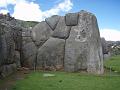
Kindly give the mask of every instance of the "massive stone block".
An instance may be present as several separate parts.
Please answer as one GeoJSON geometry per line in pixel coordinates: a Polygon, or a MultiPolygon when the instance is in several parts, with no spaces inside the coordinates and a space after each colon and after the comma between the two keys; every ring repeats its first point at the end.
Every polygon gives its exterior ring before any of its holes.
{"type": "Polygon", "coordinates": [[[66,13],[65,19],[66,25],[69,26],[76,26],[78,24],[78,20],[79,16],[78,13],[68,13],[67,15],[66,13]]]}
{"type": "Polygon", "coordinates": [[[53,31],[55,29],[58,22],[60,18],[61,17],[57,15],[53,15],[53,16],[45,19],[46,22],[51,28],[53,31]]]}
{"type": "Polygon", "coordinates": [[[15,51],[14,57],[14,61],[15,61],[17,67],[20,68],[21,67],[20,56],[20,52],[19,51],[15,51]]]}
{"type": "Polygon", "coordinates": [[[2,54],[0,55],[3,55],[1,60],[2,62],[2,63],[6,64],[10,64],[14,62],[14,58],[15,44],[13,38],[13,34],[11,30],[12,28],[8,26],[4,26],[3,31],[4,33],[5,31],[5,33],[1,35],[1,52],[2,54]]]}
{"type": "Polygon", "coordinates": [[[64,60],[63,62],[64,58],[64,54],[65,40],[56,38],[51,38],[46,42],[45,43],[41,48],[40,47],[38,51],[37,62],[37,67],[47,67],[48,66],[56,68],[59,66],[59,68],[63,68],[63,64],[64,60]]]}
{"type": "Polygon", "coordinates": [[[90,73],[95,73],[99,74],[103,73],[103,61],[102,50],[100,38],[98,26],[97,25],[97,21],[95,16],[90,13],[83,11],[82,10],[79,14],[78,26],[77,24],[77,26],[73,26],[71,29],[70,35],[68,39],[66,40],[65,53],[65,57],[64,62],[65,70],[68,71],[72,71],[85,70],[89,72],[90,73]]]}
{"type": "MultiPolygon", "coordinates": [[[[17,35],[16,33],[18,32],[14,31],[18,28],[14,27],[11,27],[13,26],[4,23],[0,23],[0,76],[5,77],[11,74],[15,71],[16,71],[17,66],[16,68],[15,57],[15,51],[16,47],[15,49],[17,43],[15,41],[19,39],[17,39],[17,35]],[[16,34],[16,39],[15,37],[16,34]]],[[[20,58],[18,61],[20,62],[20,58]]]]}
{"type": "Polygon", "coordinates": [[[5,16],[4,19],[0,20],[0,75],[6,76],[11,73],[18,67],[22,64],[22,66],[31,68],[36,67],[50,68],[59,69],[64,67],[64,70],[67,71],[73,72],[75,71],[84,70],[90,73],[95,73],[99,74],[103,73],[103,56],[101,42],[96,17],[92,14],[88,12],[84,11],[83,11],[76,13],[70,13],[65,15],[67,16],[59,16],[55,15],[43,21],[38,24],[31,30],[23,28],[18,28],[15,22],[18,22],[13,18],[9,18],[9,15],[5,16]],[[14,20],[12,22],[8,21],[10,20],[14,20]],[[13,66],[15,68],[12,70],[13,66]],[[12,25],[9,24],[11,23],[12,25]]]}
{"type": "Polygon", "coordinates": [[[1,67],[0,68],[1,76],[4,77],[8,76],[17,70],[15,69],[17,68],[15,63],[12,64],[4,65],[1,67]]]}
{"type": "Polygon", "coordinates": [[[22,66],[27,67],[32,69],[34,66],[35,60],[37,49],[34,43],[33,42],[29,42],[31,43],[28,43],[24,45],[23,44],[22,51],[22,60],[21,63],[22,61],[22,66]]]}
{"type": "Polygon", "coordinates": [[[106,42],[105,38],[101,38],[102,46],[103,54],[108,54],[109,53],[107,41],[106,42]]]}
{"type": "Polygon", "coordinates": [[[35,26],[32,30],[32,34],[31,32],[32,36],[32,38],[36,45],[37,46],[42,46],[42,44],[46,42],[49,38],[52,33],[52,30],[49,26],[44,20],[43,22],[41,22],[35,26]]]}
{"type": "Polygon", "coordinates": [[[52,36],[56,38],[65,39],[66,39],[70,36],[69,35],[71,29],[71,26],[66,26],[65,21],[65,17],[61,17],[54,31],[52,36]]]}
{"type": "Polygon", "coordinates": [[[14,42],[15,42],[15,49],[19,51],[21,50],[22,42],[21,44],[22,40],[22,28],[21,28],[16,27],[12,29],[14,42]]]}
{"type": "Polygon", "coordinates": [[[4,65],[2,64],[6,62],[5,61],[7,58],[7,44],[5,38],[5,36],[3,35],[0,36],[1,38],[1,42],[0,40],[1,44],[0,45],[1,45],[0,49],[1,47],[0,52],[0,65],[4,65]]]}
{"type": "Polygon", "coordinates": [[[22,46],[24,46],[26,44],[33,42],[32,38],[31,31],[30,29],[22,29],[22,46]]]}

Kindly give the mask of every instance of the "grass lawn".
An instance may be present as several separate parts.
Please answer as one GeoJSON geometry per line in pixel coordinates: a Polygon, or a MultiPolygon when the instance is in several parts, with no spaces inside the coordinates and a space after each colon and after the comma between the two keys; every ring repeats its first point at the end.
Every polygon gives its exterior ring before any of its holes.
{"type": "Polygon", "coordinates": [[[111,60],[107,60],[104,62],[104,66],[109,69],[110,68],[115,71],[120,72],[120,55],[116,55],[118,56],[114,56],[109,59],[111,60]]]}
{"type": "MultiPolygon", "coordinates": [[[[75,73],[59,72],[44,72],[36,71],[38,72],[33,72],[27,76],[24,80],[17,81],[16,84],[11,90],[120,90],[120,75],[118,72],[116,76],[114,75],[110,75],[110,73],[109,72],[104,74],[105,75],[94,75],[79,73],[75,73]],[[53,74],[53,76],[49,77],[45,77],[44,74],[46,73],[53,74]]],[[[110,59],[110,60],[105,61],[104,65],[105,65],[106,68],[110,68],[111,66],[111,69],[116,71],[120,72],[120,56],[115,56],[111,58],[110,59]]],[[[115,74],[117,73],[113,72],[111,73],[115,74]]]]}
{"type": "Polygon", "coordinates": [[[99,76],[91,75],[76,73],[57,72],[34,72],[29,75],[23,80],[17,82],[16,85],[10,90],[120,90],[120,76],[99,76]],[[44,73],[51,73],[55,75],[56,76],[48,77],[43,77],[44,73]]]}

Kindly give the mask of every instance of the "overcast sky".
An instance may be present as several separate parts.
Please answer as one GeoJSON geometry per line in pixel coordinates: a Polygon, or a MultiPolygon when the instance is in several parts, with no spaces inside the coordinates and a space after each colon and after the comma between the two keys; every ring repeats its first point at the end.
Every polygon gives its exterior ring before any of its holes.
{"type": "Polygon", "coordinates": [[[48,17],[49,17],[56,14],[59,15],[64,15],[65,13],[72,12],[77,12],[81,10],[86,10],[95,14],[97,18],[100,31],[101,35],[101,37],[105,37],[106,40],[111,40],[115,41],[120,40],[120,0],[0,0],[0,13],[5,13],[9,12],[11,15],[17,19],[19,19],[27,21],[41,21],[48,17]]]}

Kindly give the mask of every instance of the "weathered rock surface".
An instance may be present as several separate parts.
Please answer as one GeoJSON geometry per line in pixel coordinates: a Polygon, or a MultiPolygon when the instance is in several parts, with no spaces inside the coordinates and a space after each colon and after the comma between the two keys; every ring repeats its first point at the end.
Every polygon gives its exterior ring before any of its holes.
{"type": "Polygon", "coordinates": [[[21,41],[22,43],[22,29],[17,27],[12,30],[13,34],[13,38],[15,43],[15,49],[19,51],[21,50],[22,45],[21,41]]]}
{"type": "Polygon", "coordinates": [[[34,65],[36,54],[37,49],[34,43],[32,42],[30,43],[25,44],[22,48],[22,62],[23,66],[30,67],[28,68],[33,68],[34,66],[34,65]]]}
{"type": "Polygon", "coordinates": [[[80,31],[79,28],[80,27],[74,26],[76,27],[72,27],[71,31],[70,36],[66,41],[65,52],[65,57],[64,61],[65,71],[71,71],[69,72],[77,71],[81,69],[82,70],[86,70],[87,68],[87,58],[88,50],[88,46],[87,42],[86,42],[82,40],[79,41],[79,39],[77,35],[78,35],[78,32],[76,30],[80,31]]]}
{"type": "Polygon", "coordinates": [[[4,65],[1,67],[0,68],[1,73],[2,77],[5,77],[11,74],[16,71],[16,67],[17,68],[15,63],[7,65],[4,65]]]}
{"type": "Polygon", "coordinates": [[[69,26],[76,26],[78,23],[78,17],[79,17],[78,13],[68,13],[67,15],[66,13],[65,19],[66,25],[69,26]]]}
{"type": "Polygon", "coordinates": [[[91,19],[92,23],[91,27],[92,25],[91,29],[94,31],[91,33],[91,37],[89,39],[89,45],[90,43],[89,47],[88,62],[87,61],[88,66],[87,70],[89,73],[93,73],[102,74],[104,72],[103,67],[103,57],[102,48],[100,36],[98,27],[97,22],[97,20],[95,16],[92,16],[92,21],[91,19]]]}
{"type": "Polygon", "coordinates": [[[44,45],[40,48],[39,49],[37,57],[37,67],[45,67],[49,66],[52,67],[57,68],[57,66],[60,66],[60,68],[63,68],[63,64],[64,60],[63,62],[64,58],[64,54],[65,40],[56,38],[51,38],[47,41],[46,41],[44,45]]]}
{"type": "Polygon", "coordinates": [[[16,26],[14,18],[13,18],[8,15],[4,16],[3,14],[2,19],[0,15],[0,76],[5,77],[11,74],[15,71],[16,71],[16,60],[20,62],[20,56],[19,59],[15,59],[15,54],[16,56],[15,50],[20,50],[21,48],[19,47],[21,47],[19,42],[21,42],[21,32],[20,34],[21,28],[17,27],[16,26]]]}
{"type": "Polygon", "coordinates": [[[97,24],[97,22],[95,16],[87,12],[83,11],[82,10],[79,14],[78,26],[77,24],[77,26],[73,26],[71,29],[70,35],[68,39],[66,40],[65,53],[65,58],[64,62],[65,70],[68,71],[74,71],[83,70],[81,69],[88,71],[90,73],[96,73],[98,74],[103,73],[103,61],[102,50],[100,38],[99,31],[97,24]]]}
{"type": "Polygon", "coordinates": [[[45,43],[49,38],[52,33],[52,30],[49,26],[44,20],[43,22],[41,22],[35,26],[32,30],[32,34],[31,32],[32,36],[32,38],[36,45],[36,46],[40,46],[39,47],[43,45],[43,43],[45,43]]]}
{"type": "Polygon", "coordinates": [[[14,61],[15,61],[17,67],[20,68],[21,67],[20,56],[20,52],[19,51],[15,51],[14,57],[14,61]]]}
{"type": "Polygon", "coordinates": [[[66,26],[65,21],[65,17],[61,17],[54,31],[52,36],[56,38],[65,39],[66,39],[70,36],[69,35],[71,29],[71,26],[66,26]]]}
{"type": "Polygon", "coordinates": [[[12,28],[11,27],[4,26],[5,28],[3,28],[4,31],[3,32],[6,32],[5,33],[1,35],[1,41],[2,43],[1,43],[1,47],[3,47],[1,48],[2,55],[4,55],[2,56],[3,57],[3,60],[2,60],[4,64],[10,64],[14,62],[14,50],[15,50],[15,44],[13,39],[13,37],[12,38],[13,34],[11,30],[12,28]],[[6,29],[4,30],[4,29],[6,29]],[[6,31],[5,31],[6,30],[6,31]]]}
{"type": "Polygon", "coordinates": [[[67,16],[59,16],[55,15],[46,19],[35,26],[33,29],[20,27],[16,24],[17,20],[14,20],[16,19],[10,17],[9,14],[5,16],[0,16],[0,73],[3,77],[8,75],[15,71],[17,67],[27,67],[32,69],[35,68],[41,68],[41,67],[45,69],[56,70],[63,69],[66,71],[72,72],[82,70],[86,71],[89,73],[103,74],[103,55],[101,41],[98,27],[96,17],[92,14],[88,12],[84,11],[81,11],[77,13],[69,13],[65,15],[67,16]]]}
{"type": "Polygon", "coordinates": [[[104,39],[106,38],[101,38],[102,46],[103,54],[108,54],[109,50],[108,49],[108,45],[106,40],[104,39]]]}
{"type": "Polygon", "coordinates": [[[51,28],[53,31],[55,29],[58,22],[60,18],[61,17],[57,15],[53,15],[53,16],[45,19],[46,22],[51,28]]]}
{"type": "Polygon", "coordinates": [[[22,46],[26,45],[25,44],[33,42],[31,35],[31,30],[29,29],[22,29],[22,46]]]}

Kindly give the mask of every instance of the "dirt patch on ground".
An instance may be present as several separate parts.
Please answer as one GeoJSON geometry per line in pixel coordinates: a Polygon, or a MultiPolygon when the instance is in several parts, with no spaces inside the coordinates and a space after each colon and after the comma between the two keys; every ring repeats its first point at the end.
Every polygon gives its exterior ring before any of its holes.
{"type": "Polygon", "coordinates": [[[17,80],[21,80],[25,78],[27,75],[31,73],[31,71],[29,70],[21,70],[19,71],[18,71],[14,73],[6,78],[1,80],[0,83],[0,90],[10,90],[10,89],[14,84],[15,86],[15,84],[17,80]]]}

